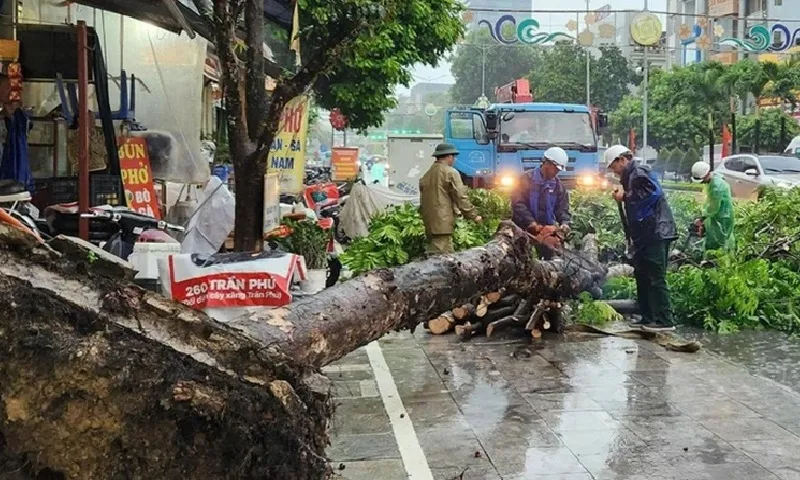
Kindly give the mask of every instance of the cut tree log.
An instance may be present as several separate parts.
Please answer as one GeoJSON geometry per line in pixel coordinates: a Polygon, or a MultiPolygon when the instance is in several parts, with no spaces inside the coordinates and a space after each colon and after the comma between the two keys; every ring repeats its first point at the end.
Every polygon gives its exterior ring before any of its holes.
{"type": "Polygon", "coordinates": [[[507,307],[512,306],[516,307],[520,302],[520,296],[515,294],[511,294],[503,297],[498,301],[490,306],[491,309],[495,309],[507,307]]]}
{"type": "Polygon", "coordinates": [[[461,336],[462,339],[467,339],[477,334],[482,333],[486,330],[487,326],[501,318],[506,317],[514,312],[516,308],[515,306],[509,306],[489,311],[485,317],[480,318],[478,322],[468,322],[463,325],[456,326],[455,330],[457,335],[461,336]]]}
{"type": "Polygon", "coordinates": [[[465,321],[469,317],[475,314],[476,308],[475,304],[468,303],[461,306],[462,307],[457,307],[452,311],[453,315],[457,321],[465,321]]]}
{"type": "Polygon", "coordinates": [[[521,322],[522,315],[527,309],[530,300],[522,299],[512,314],[489,323],[486,328],[486,336],[490,338],[498,328],[499,328],[521,322]]]}
{"type": "Polygon", "coordinates": [[[436,318],[428,321],[428,328],[431,333],[437,335],[441,335],[450,332],[456,326],[456,320],[452,312],[447,311],[436,318]]]}
{"type": "Polygon", "coordinates": [[[495,304],[501,300],[505,291],[504,287],[502,290],[488,293],[484,296],[486,305],[490,305],[495,304]]]}
{"type": "Polygon", "coordinates": [[[69,479],[228,479],[259,479],[306,480],[326,478],[330,472],[324,453],[328,442],[327,425],[332,412],[328,381],[318,369],[394,329],[410,328],[455,306],[477,300],[483,292],[536,291],[547,297],[569,297],[600,286],[606,272],[600,267],[584,268],[569,260],[535,261],[527,235],[507,222],[488,245],[452,255],[439,256],[393,269],[373,271],[286,307],[247,315],[225,324],[127,283],[119,268],[103,266],[107,260],[80,247],[66,254],[54,253],[29,237],[0,224],[0,285],[5,293],[0,299],[0,424],[0,459],[23,466],[31,477],[43,472],[69,479]]]}

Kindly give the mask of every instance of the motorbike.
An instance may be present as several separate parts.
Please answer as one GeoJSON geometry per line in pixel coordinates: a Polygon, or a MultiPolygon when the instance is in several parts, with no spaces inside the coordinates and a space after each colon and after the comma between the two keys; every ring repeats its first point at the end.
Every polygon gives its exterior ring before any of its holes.
{"type": "Polygon", "coordinates": [[[133,282],[144,288],[154,291],[159,292],[161,285],[157,261],[159,257],[180,253],[180,243],[166,232],[184,233],[184,227],[176,225],[128,210],[118,209],[95,209],[90,213],[85,213],[80,216],[95,222],[104,223],[117,229],[101,246],[103,250],[133,264],[138,273],[133,282]]]}
{"type": "Polygon", "coordinates": [[[176,225],[144,215],[139,214],[132,211],[96,209],[90,213],[82,214],[81,217],[109,222],[117,226],[117,231],[103,245],[101,249],[127,261],[135,249],[137,242],[144,243],[178,243],[165,232],[170,231],[180,233],[185,231],[184,227],[176,225]]]}

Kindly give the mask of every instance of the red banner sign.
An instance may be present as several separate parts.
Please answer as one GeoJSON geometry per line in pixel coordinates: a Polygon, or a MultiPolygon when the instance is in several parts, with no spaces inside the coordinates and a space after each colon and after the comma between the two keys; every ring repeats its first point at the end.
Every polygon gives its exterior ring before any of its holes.
{"type": "Polygon", "coordinates": [[[127,206],[139,214],[147,215],[156,219],[161,219],[160,210],[154,188],[152,174],[146,140],[139,137],[119,137],[118,140],[121,175],[127,206]]]}
{"type": "Polygon", "coordinates": [[[256,306],[265,306],[276,307],[285,305],[291,302],[291,296],[288,290],[287,280],[281,277],[277,277],[265,272],[244,272],[233,274],[227,272],[192,278],[172,284],[173,299],[185,305],[196,309],[256,306]]]}

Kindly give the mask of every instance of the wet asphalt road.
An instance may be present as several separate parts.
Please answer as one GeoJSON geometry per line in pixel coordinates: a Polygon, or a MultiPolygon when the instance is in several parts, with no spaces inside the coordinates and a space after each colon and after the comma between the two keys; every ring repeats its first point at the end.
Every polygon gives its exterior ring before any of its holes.
{"type": "Polygon", "coordinates": [[[459,341],[454,335],[434,337],[419,329],[416,334],[392,334],[325,369],[333,380],[338,408],[331,427],[332,444],[328,452],[339,478],[354,480],[436,479],[573,480],[605,479],[746,480],[777,479],[800,480],[800,395],[789,387],[800,386],[800,347],[781,336],[782,344],[768,334],[745,339],[746,335],[702,338],[713,353],[675,353],[649,342],[612,338],[572,341],[546,339],[536,348],[527,347],[528,339],[459,341]],[[749,370],[734,362],[743,362],[749,370]]]}

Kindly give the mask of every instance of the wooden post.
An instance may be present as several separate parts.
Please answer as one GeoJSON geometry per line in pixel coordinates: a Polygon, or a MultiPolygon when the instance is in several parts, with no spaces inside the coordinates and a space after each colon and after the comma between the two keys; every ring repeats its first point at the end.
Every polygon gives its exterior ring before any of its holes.
{"type": "MultiPolygon", "coordinates": [[[[88,67],[88,30],[85,22],[79,21],[77,25],[78,63],[78,107],[79,111],[78,134],[78,166],[79,214],[88,213],[90,206],[89,192],[90,188],[89,163],[89,144],[90,134],[88,96],[88,86],[89,82],[88,67]]],[[[79,235],[81,239],[89,241],[89,218],[79,218],[79,235]]]]}

